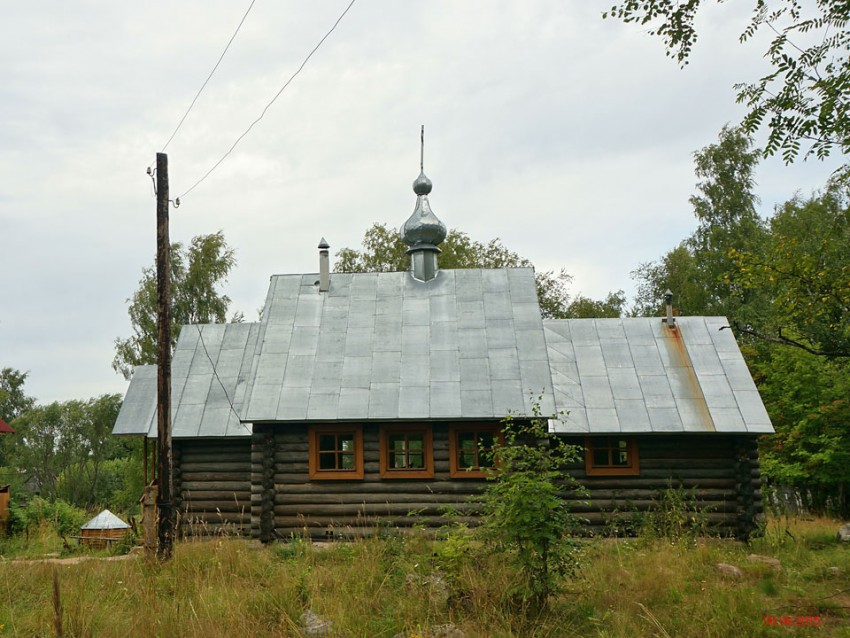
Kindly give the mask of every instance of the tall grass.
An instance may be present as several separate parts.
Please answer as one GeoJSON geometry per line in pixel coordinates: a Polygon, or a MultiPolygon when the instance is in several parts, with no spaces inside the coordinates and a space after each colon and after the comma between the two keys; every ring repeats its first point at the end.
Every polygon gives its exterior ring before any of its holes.
{"type": "Polygon", "coordinates": [[[565,591],[538,617],[515,616],[502,597],[516,575],[475,539],[441,541],[389,533],[385,537],[322,545],[301,541],[262,547],[245,540],[220,538],[178,543],[172,561],[161,565],[136,555],[121,561],[87,561],[71,565],[13,562],[8,550],[0,562],[0,636],[54,636],[53,573],[57,569],[65,637],[156,636],[169,637],[302,636],[300,616],[307,609],[332,622],[337,635],[381,637],[452,621],[470,637],[503,637],[596,636],[610,638],[673,636],[695,637],[805,635],[850,636],[850,548],[837,544],[834,521],[819,519],[786,523],[768,525],[765,535],[747,545],[727,540],[701,538],[695,543],[673,543],[663,538],[587,541],[580,573],[565,582],[565,591]],[[763,625],[764,616],[820,616],[820,627],[774,627],[763,625]],[[728,581],[715,568],[720,561],[739,566],[744,577],[728,581]],[[750,552],[780,558],[782,571],[746,559],[750,552]],[[835,566],[844,569],[837,575],[828,568],[835,566]]]}

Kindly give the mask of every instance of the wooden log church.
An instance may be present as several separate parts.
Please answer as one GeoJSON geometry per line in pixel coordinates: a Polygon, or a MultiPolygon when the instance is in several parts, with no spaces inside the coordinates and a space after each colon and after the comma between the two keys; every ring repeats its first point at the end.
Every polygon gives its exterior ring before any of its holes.
{"type": "MultiPolygon", "coordinates": [[[[440,270],[437,257],[447,229],[429,207],[430,181],[422,172],[414,182],[416,208],[401,230],[412,262],[407,272],[330,273],[327,242],[320,242],[319,274],[272,275],[261,322],[182,326],[172,365],[174,486],[183,534],[234,532],[269,541],[299,535],[326,538],[372,533],[379,527],[442,526],[449,511],[474,524],[477,510],[471,497],[482,489],[491,461],[487,449],[499,438],[500,422],[508,413],[529,416],[537,396],[551,432],[585,448],[585,457],[570,470],[589,490],[590,502],[573,504],[591,531],[604,529],[614,514],[646,510],[660,491],[672,485],[691,489],[718,532],[746,538],[762,512],[756,437],[774,430],[732,333],[724,317],[681,317],[647,318],[542,320],[532,268],[440,270]]],[[[156,366],[137,367],[113,433],[156,438],[156,366]]]]}

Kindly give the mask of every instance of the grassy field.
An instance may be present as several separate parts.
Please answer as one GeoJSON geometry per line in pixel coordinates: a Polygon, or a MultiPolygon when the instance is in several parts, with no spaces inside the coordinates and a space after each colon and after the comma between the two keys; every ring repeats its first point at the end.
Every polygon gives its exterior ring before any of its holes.
{"type": "Polygon", "coordinates": [[[243,540],[223,539],[179,543],[173,560],[161,566],[136,555],[120,561],[86,560],[73,565],[22,561],[18,557],[58,549],[49,533],[0,545],[0,636],[56,636],[53,591],[54,573],[58,575],[63,635],[76,637],[145,636],[179,637],[302,636],[301,614],[308,609],[333,622],[334,636],[392,636],[403,631],[415,632],[437,624],[452,622],[470,637],[531,636],[665,637],[762,636],[850,636],[850,548],[835,541],[835,520],[771,520],[764,537],[746,544],[721,539],[599,539],[585,542],[580,569],[544,613],[520,614],[504,600],[513,576],[500,559],[474,543],[433,541],[423,537],[398,536],[319,546],[300,541],[263,548],[243,540]],[[741,578],[724,577],[715,566],[722,562],[740,567],[741,578]],[[746,559],[753,553],[780,559],[782,568],[746,559]]]}

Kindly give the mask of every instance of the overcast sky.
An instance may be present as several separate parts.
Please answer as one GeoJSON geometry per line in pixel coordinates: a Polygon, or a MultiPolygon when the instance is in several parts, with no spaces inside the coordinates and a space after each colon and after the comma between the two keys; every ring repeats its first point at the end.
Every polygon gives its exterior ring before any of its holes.
{"type": "MultiPolygon", "coordinates": [[[[732,84],[757,78],[765,69],[762,41],[742,47],[737,40],[751,2],[711,5],[699,24],[700,39],[689,66],[682,71],[641,28],[600,18],[611,1],[565,0],[359,0],[308,65],[229,158],[171,213],[172,242],[223,229],[239,260],[225,291],[249,320],[255,320],[271,273],[316,272],[318,239],[326,236],[332,251],[359,244],[365,229],[377,220],[399,226],[413,211],[412,181],[418,173],[420,124],[426,125],[425,170],[434,183],[430,204],[446,224],[482,241],[496,237],[544,270],[565,267],[574,277],[572,292],[601,298],[610,290],[634,291],[630,271],[675,246],[696,227],[687,197],[694,192],[693,152],[715,141],[722,124],[741,119],[732,84]]],[[[111,370],[114,338],[131,334],[126,301],[155,252],[155,202],[146,170],[165,143],[246,10],[249,1],[52,2],[47,0],[6,5],[0,32],[0,363],[29,372],[26,390],[43,403],[126,391],[126,381],[111,370]]],[[[291,75],[348,4],[348,0],[258,0],[224,60],[169,148],[172,197],[181,195],[217,161],[291,75]]],[[[806,194],[822,186],[839,161],[786,166],[776,159],[763,161],[757,177],[763,215],[798,191],[806,194]]]]}

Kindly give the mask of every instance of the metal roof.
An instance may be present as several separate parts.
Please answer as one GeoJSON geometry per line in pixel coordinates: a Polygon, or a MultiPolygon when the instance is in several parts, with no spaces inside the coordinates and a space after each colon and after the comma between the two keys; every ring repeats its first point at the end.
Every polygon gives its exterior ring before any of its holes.
{"type": "MultiPolygon", "coordinates": [[[[250,379],[255,361],[255,349],[261,324],[253,323],[187,325],[182,327],[172,362],[172,436],[176,438],[250,436],[250,426],[239,422],[238,414],[242,414],[250,379]]],[[[156,410],[157,372],[156,365],[136,367],[112,434],[145,434],[154,438],[157,433],[156,410]]]]}
{"type": "Polygon", "coordinates": [[[508,412],[531,414],[531,392],[544,395],[543,413],[554,414],[554,400],[532,268],[441,270],[432,281],[418,281],[408,272],[364,273],[332,273],[328,293],[319,293],[316,274],[272,276],[258,343],[259,359],[244,420],[252,422],[289,421],[460,419],[465,420],[503,418],[508,412]]]}
{"type": "MultiPolygon", "coordinates": [[[[418,281],[409,273],[331,273],[329,292],[318,292],[318,274],[272,276],[262,323],[184,326],[175,351],[172,372],[172,434],[174,438],[249,436],[252,422],[455,420],[500,419],[509,413],[530,415],[533,396],[543,394],[542,415],[567,414],[551,421],[553,431],[565,433],[773,432],[770,421],[731,330],[719,330],[728,324],[723,317],[678,317],[673,331],[658,318],[541,320],[532,268],[441,270],[432,281],[418,281]]],[[[156,366],[137,367],[113,432],[156,436],[156,366]]]]}
{"type": "MultiPolygon", "coordinates": [[[[136,366],[112,431],[113,435],[147,435],[156,436],[157,366],[153,365],[136,366]]],[[[172,419],[175,411],[172,405],[172,419]]]]}
{"type": "Polygon", "coordinates": [[[107,509],[105,509],[100,513],[85,524],[79,529],[94,529],[98,530],[113,529],[129,529],[130,525],[125,522],[107,509]]]}
{"type": "Polygon", "coordinates": [[[769,418],[735,339],[724,317],[677,317],[673,331],[659,318],[588,319],[548,320],[543,322],[558,411],[567,413],[550,423],[555,432],[600,434],[623,433],[719,432],[728,433],[773,433],[769,418]]]}
{"type": "Polygon", "coordinates": [[[16,431],[4,421],[0,418],[0,433],[13,433],[16,431]]]}

